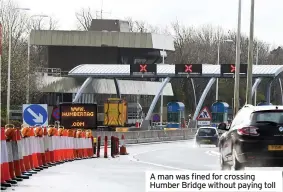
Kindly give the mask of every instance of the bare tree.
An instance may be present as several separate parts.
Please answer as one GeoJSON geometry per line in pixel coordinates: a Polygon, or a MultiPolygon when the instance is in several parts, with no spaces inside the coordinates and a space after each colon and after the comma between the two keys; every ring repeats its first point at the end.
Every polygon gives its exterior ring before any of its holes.
{"type": "MultiPolygon", "coordinates": [[[[11,30],[11,43],[11,83],[11,106],[13,109],[13,105],[19,105],[25,102],[25,96],[27,85],[26,78],[28,73],[27,68],[27,51],[28,47],[27,38],[31,29],[54,29],[55,24],[52,19],[52,23],[51,27],[47,24],[40,24],[40,28],[34,28],[29,24],[36,20],[30,21],[30,17],[29,17],[26,12],[15,9],[17,7],[18,7],[16,2],[12,0],[8,0],[4,1],[0,1],[0,20],[3,26],[3,51],[2,60],[1,67],[2,65],[1,78],[1,102],[5,105],[6,101],[7,85],[8,51],[8,35],[11,30]]],[[[36,67],[40,66],[40,62],[36,59],[40,53],[38,50],[40,49],[31,49],[30,73],[34,75],[36,67]]],[[[36,95],[40,92],[38,89],[38,83],[33,75],[32,75],[30,79],[30,92],[31,96],[36,95]]]]}
{"type": "Polygon", "coordinates": [[[92,12],[90,8],[82,8],[80,11],[75,13],[78,25],[78,30],[81,30],[88,31],[91,25],[92,19],[96,18],[92,12]]]}
{"type": "MultiPolygon", "coordinates": [[[[172,26],[174,32],[173,35],[175,39],[175,51],[172,57],[172,63],[197,63],[202,64],[206,63],[211,64],[216,64],[217,60],[217,56],[218,40],[230,39],[234,42],[222,42],[220,45],[220,63],[224,64],[233,63],[235,62],[235,56],[236,52],[235,48],[236,40],[236,32],[225,33],[222,28],[217,28],[208,25],[197,28],[188,27],[180,25],[178,22],[174,22],[172,26]]],[[[186,79],[176,79],[172,81],[173,85],[173,89],[177,99],[185,102],[189,110],[193,112],[194,107],[191,101],[194,101],[191,84],[186,79]]],[[[233,92],[227,91],[227,87],[233,87],[233,79],[221,79],[219,85],[219,98],[231,104],[233,96],[233,92]]],[[[259,46],[259,64],[268,63],[268,58],[271,58],[269,52],[269,46],[260,40],[253,42],[259,46]]],[[[245,36],[241,36],[241,63],[247,63],[248,53],[248,38],[245,36]]],[[[200,98],[208,80],[209,79],[199,78],[194,80],[197,93],[197,98],[200,98]]],[[[215,102],[215,86],[209,93],[205,102],[205,105],[211,105],[214,100],[215,102]]],[[[245,100],[245,91],[246,81],[243,77],[240,81],[241,86],[240,95],[243,103],[245,100]]],[[[264,83],[262,83],[259,89],[258,96],[259,98],[263,98],[263,94],[265,91],[264,83]]],[[[273,58],[278,52],[275,51],[275,55],[273,51],[273,58]]],[[[274,58],[273,60],[275,64],[274,58]]]]}
{"type": "Polygon", "coordinates": [[[130,30],[130,32],[134,32],[147,33],[154,33],[169,34],[169,30],[165,28],[166,29],[162,29],[156,26],[151,25],[144,21],[133,20],[131,17],[126,17],[125,20],[128,21],[130,30]]]}
{"type": "Polygon", "coordinates": [[[47,17],[32,17],[30,21],[30,25],[29,28],[33,30],[54,30],[58,28],[58,20],[55,19],[51,17],[45,18],[47,17]]]}

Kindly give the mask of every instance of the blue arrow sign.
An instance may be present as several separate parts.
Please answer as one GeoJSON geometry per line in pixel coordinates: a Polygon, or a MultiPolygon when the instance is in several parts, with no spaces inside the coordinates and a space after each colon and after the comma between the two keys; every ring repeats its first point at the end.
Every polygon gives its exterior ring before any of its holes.
{"type": "Polygon", "coordinates": [[[24,104],[23,107],[23,123],[27,125],[32,126],[38,125],[47,126],[48,124],[48,119],[47,104],[24,104]]]}

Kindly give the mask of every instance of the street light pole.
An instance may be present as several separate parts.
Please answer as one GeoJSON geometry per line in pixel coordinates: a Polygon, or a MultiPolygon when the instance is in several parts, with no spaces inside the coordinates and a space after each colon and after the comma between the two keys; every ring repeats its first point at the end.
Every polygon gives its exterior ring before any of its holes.
{"type": "MultiPolygon", "coordinates": [[[[8,25],[8,68],[7,87],[7,111],[6,116],[7,124],[9,124],[10,108],[10,100],[11,84],[11,56],[12,32],[12,26],[10,20],[12,18],[9,18],[8,25]]],[[[28,8],[15,8],[11,10],[13,11],[16,10],[31,10],[28,8]]]]}
{"type": "MultiPolygon", "coordinates": [[[[220,65],[220,38],[218,38],[218,48],[217,61],[217,65],[220,65]]],[[[220,100],[218,99],[219,93],[219,80],[217,77],[216,82],[216,101],[220,100]]]]}
{"type": "Polygon", "coordinates": [[[236,46],[236,58],[235,67],[234,92],[234,106],[233,115],[235,116],[237,113],[239,109],[239,81],[240,75],[239,77],[240,67],[240,58],[241,50],[240,46],[241,30],[241,9],[242,5],[241,0],[239,0],[238,7],[238,27],[237,31],[236,46]]]}
{"type": "Polygon", "coordinates": [[[248,59],[248,63],[247,80],[246,97],[246,104],[252,104],[252,76],[253,60],[253,56],[254,32],[254,4],[255,4],[254,0],[251,0],[251,7],[250,24],[250,31],[249,42],[248,59]]]}
{"type": "MultiPolygon", "coordinates": [[[[259,46],[257,42],[257,46],[256,57],[256,65],[258,65],[259,55],[259,46]]],[[[256,107],[257,103],[257,89],[255,89],[255,91],[254,95],[255,93],[254,98],[254,104],[256,107]]]]}
{"type": "Polygon", "coordinates": [[[8,36],[8,69],[7,74],[8,72],[7,83],[7,110],[6,119],[7,119],[6,123],[9,124],[10,114],[10,88],[11,82],[10,84],[11,78],[11,49],[12,29],[11,24],[9,21],[8,28],[9,31],[8,36]]]}
{"type": "MultiPolygon", "coordinates": [[[[26,95],[26,104],[30,103],[29,102],[30,88],[30,34],[29,32],[28,39],[28,43],[27,58],[27,80],[26,95]]],[[[39,17],[43,18],[46,17],[50,17],[47,15],[32,15],[30,18],[30,19],[34,17],[39,17]]]]}
{"type": "MultiPolygon", "coordinates": [[[[160,104],[161,102],[160,107],[160,126],[164,125],[163,124],[163,90],[161,93],[161,100],[160,104]]],[[[163,48],[162,55],[162,64],[166,63],[165,62],[165,51],[163,48]]],[[[163,78],[161,80],[163,83],[163,78]]]]}

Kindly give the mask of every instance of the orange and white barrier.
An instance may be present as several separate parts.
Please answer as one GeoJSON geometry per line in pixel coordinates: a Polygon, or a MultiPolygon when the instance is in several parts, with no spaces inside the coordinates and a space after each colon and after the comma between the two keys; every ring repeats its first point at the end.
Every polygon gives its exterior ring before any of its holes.
{"type": "Polygon", "coordinates": [[[6,140],[5,128],[3,127],[1,127],[1,162],[0,161],[1,165],[1,188],[11,187],[11,184],[15,184],[18,182],[16,181],[11,179],[9,168],[8,154],[6,140]]]}
{"type": "Polygon", "coordinates": [[[30,127],[24,125],[20,128],[16,128],[12,125],[7,125],[1,128],[1,171],[1,189],[5,189],[13,184],[17,184],[18,181],[23,181],[23,179],[27,179],[31,176],[39,171],[49,167],[58,163],[62,163],[75,160],[93,158],[95,154],[94,153],[93,137],[91,130],[71,129],[66,129],[63,127],[58,126],[58,129],[54,126],[43,127],[39,126],[30,127]]]}
{"type": "Polygon", "coordinates": [[[73,161],[74,159],[74,143],[73,130],[69,129],[67,131],[66,129],[67,135],[67,153],[68,159],[69,161],[73,161]]]}
{"type": "Polygon", "coordinates": [[[34,150],[35,148],[35,153],[37,160],[37,166],[39,169],[43,169],[44,167],[43,168],[42,153],[43,151],[42,146],[43,148],[41,141],[43,139],[41,139],[43,135],[43,130],[40,126],[36,126],[34,129],[34,139],[35,145],[34,150]]]}
{"type": "Polygon", "coordinates": [[[24,155],[24,142],[23,138],[21,134],[21,129],[17,129],[16,132],[18,151],[19,156],[20,164],[21,173],[24,175],[29,176],[33,176],[31,175],[33,174],[28,172],[28,167],[25,166],[24,155]]]}
{"type": "Polygon", "coordinates": [[[76,158],[76,159],[80,160],[82,157],[81,149],[82,151],[81,146],[81,140],[82,132],[79,128],[78,130],[76,130],[75,144],[76,158]]]}
{"type": "Polygon", "coordinates": [[[32,151],[30,147],[30,133],[31,129],[30,128],[26,126],[22,126],[21,133],[21,141],[22,153],[25,169],[28,173],[32,174],[36,174],[37,172],[31,169],[33,169],[34,168],[31,160],[32,158],[32,151]]]}
{"type": "Polygon", "coordinates": [[[55,160],[55,145],[53,136],[54,136],[56,131],[54,126],[50,125],[47,129],[47,137],[46,142],[48,150],[49,158],[49,165],[56,165],[55,160]]]}
{"type": "Polygon", "coordinates": [[[58,161],[63,163],[64,161],[64,135],[63,137],[64,128],[62,127],[58,127],[57,138],[57,153],[58,161]]]}
{"type": "Polygon", "coordinates": [[[20,134],[18,129],[14,128],[13,131],[13,135],[11,143],[12,145],[13,160],[14,166],[15,176],[18,178],[24,179],[28,179],[30,177],[26,175],[23,175],[24,169],[23,165],[21,165],[22,161],[20,156],[21,152],[20,148],[18,144],[20,143],[20,134]]]}
{"type": "Polygon", "coordinates": [[[35,137],[35,132],[33,127],[31,127],[30,130],[30,136],[28,140],[29,142],[30,153],[29,157],[32,169],[35,171],[39,171],[42,169],[39,169],[38,161],[36,151],[37,145],[35,137]]]}
{"type": "Polygon", "coordinates": [[[21,181],[24,179],[16,177],[16,170],[18,174],[18,168],[16,164],[17,164],[18,160],[16,156],[17,151],[13,150],[13,147],[15,147],[14,143],[16,137],[14,129],[14,126],[10,127],[12,125],[6,125],[5,133],[6,137],[6,141],[8,156],[9,169],[10,175],[12,179],[17,181],[21,181]]]}
{"type": "Polygon", "coordinates": [[[47,127],[44,127],[43,130],[43,147],[44,155],[43,153],[44,159],[44,165],[48,167],[52,166],[50,164],[50,157],[49,144],[49,140],[48,136],[47,127]]]}

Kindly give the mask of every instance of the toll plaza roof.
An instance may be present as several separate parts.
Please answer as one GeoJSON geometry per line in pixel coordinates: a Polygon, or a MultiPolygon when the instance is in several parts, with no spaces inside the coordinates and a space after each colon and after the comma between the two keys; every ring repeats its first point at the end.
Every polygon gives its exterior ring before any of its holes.
{"type": "MultiPolygon", "coordinates": [[[[76,67],[69,71],[68,75],[71,76],[97,77],[135,77],[130,75],[130,64],[83,64],[76,67]]],[[[279,75],[283,70],[283,65],[253,65],[253,77],[262,77],[273,78],[279,75]]],[[[186,77],[208,77],[206,78],[214,77],[218,77],[231,78],[235,74],[226,74],[222,75],[220,71],[220,65],[206,64],[202,64],[202,74],[190,74],[186,77]]],[[[156,70],[156,74],[151,76],[158,77],[176,77],[175,72],[175,64],[157,64],[156,70]]],[[[245,77],[247,74],[240,74],[240,76],[245,77]]],[[[141,76],[136,76],[137,78],[141,76]]],[[[181,76],[184,77],[186,76],[181,76]]]]}
{"type": "Polygon", "coordinates": [[[172,36],[149,33],[120,32],[114,31],[67,31],[45,30],[32,30],[30,34],[30,41],[31,45],[56,46],[74,46],[97,47],[107,47],[130,48],[136,48],[155,49],[169,51],[175,51],[174,44],[174,40],[172,36]]]}
{"type": "MultiPolygon", "coordinates": [[[[54,77],[45,75],[43,76],[38,72],[38,79],[37,88],[43,92],[50,93],[77,93],[84,82],[86,78],[74,77],[54,77]]],[[[126,95],[156,95],[156,91],[160,86],[161,82],[146,81],[128,80],[118,80],[121,94],[126,95]]],[[[95,78],[91,82],[84,90],[82,93],[91,94],[89,93],[104,94],[115,94],[117,93],[114,81],[113,79],[95,78]]],[[[163,96],[174,96],[174,95],[171,83],[168,83],[165,87],[163,91],[163,96]]]]}

